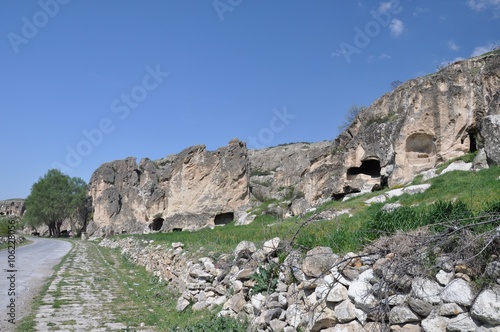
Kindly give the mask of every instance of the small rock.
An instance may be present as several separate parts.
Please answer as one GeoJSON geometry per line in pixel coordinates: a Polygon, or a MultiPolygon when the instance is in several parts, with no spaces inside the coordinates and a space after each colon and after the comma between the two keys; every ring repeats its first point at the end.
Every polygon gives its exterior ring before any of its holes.
{"type": "Polygon", "coordinates": [[[464,311],[458,304],[454,303],[445,303],[441,305],[440,306],[437,311],[438,315],[443,316],[455,316],[464,312],[464,311]]]}
{"type": "Polygon", "coordinates": [[[447,285],[442,292],[441,297],[444,302],[456,303],[460,305],[467,306],[471,306],[474,296],[472,289],[469,283],[462,279],[455,279],[447,285]]]}
{"type": "Polygon", "coordinates": [[[446,272],[442,270],[441,270],[436,274],[436,278],[439,283],[443,286],[445,286],[453,279],[454,275],[454,273],[452,272],[446,272]]]}
{"type": "Polygon", "coordinates": [[[500,287],[494,287],[496,288],[483,290],[478,296],[475,301],[472,307],[471,312],[472,317],[484,323],[494,326],[500,325],[500,287]]]}
{"type": "Polygon", "coordinates": [[[413,280],[412,284],[412,288],[414,295],[418,298],[431,304],[437,304],[441,303],[441,299],[440,295],[443,288],[436,282],[432,280],[424,278],[418,277],[413,280]]]}
{"type": "Polygon", "coordinates": [[[420,326],[415,324],[405,324],[403,325],[393,325],[390,327],[390,331],[393,332],[420,332],[422,331],[420,326]]]}
{"type": "Polygon", "coordinates": [[[429,315],[433,308],[434,307],[430,304],[422,300],[414,298],[409,298],[408,303],[409,307],[416,313],[421,316],[425,317],[429,315]]]}
{"type": "Polygon", "coordinates": [[[355,306],[348,300],[346,300],[341,303],[335,307],[334,311],[337,318],[340,323],[346,323],[356,319],[355,306]]]}
{"type": "Polygon", "coordinates": [[[180,312],[183,311],[189,306],[190,302],[186,299],[184,297],[180,297],[177,302],[176,310],[180,312]]]}
{"type": "Polygon", "coordinates": [[[257,249],[254,243],[249,241],[241,241],[237,246],[234,251],[235,256],[238,258],[250,258],[254,252],[255,253],[257,249]]]}
{"type": "Polygon", "coordinates": [[[287,324],[285,322],[278,319],[272,319],[269,324],[273,332],[280,332],[284,330],[287,324]]]}
{"type": "Polygon", "coordinates": [[[433,317],[429,317],[421,321],[421,326],[423,331],[426,332],[445,332],[447,331],[446,327],[448,323],[449,319],[444,317],[439,316],[435,316],[433,317]]]}
{"type": "Polygon", "coordinates": [[[403,305],[401,306],[397,306],[392,308],[389,313],[389,320],[391,324],[401,324],[420,321],[420,318],[412,311],[407,307],[403,305]]]}
{"type": "Polygon", "coordinates": [[[338,255],[333,254],[332,249],[328,247],[317,247],[305,253],[307,254],[303,262],[302,270],[307,276],[312,277],[318,277],[323,275],[331,269],[339,259],[338,255]]]}
{"type": "Polygon", "coordinates": [[[266,241],[263,245],[263,249],[266,254],[269,255],[277,251],[278,248],[281,241],[279,237],[276,237],[268,241],[266,241]]]}
{"type": "Polygon", "coordinates": [[[446,327],[447,332],[474,332],[476,331],[478,327],[471,318],[468,313],[463,313],[465,314],[461,314],[454,318],[450,319],[446,327]]]}

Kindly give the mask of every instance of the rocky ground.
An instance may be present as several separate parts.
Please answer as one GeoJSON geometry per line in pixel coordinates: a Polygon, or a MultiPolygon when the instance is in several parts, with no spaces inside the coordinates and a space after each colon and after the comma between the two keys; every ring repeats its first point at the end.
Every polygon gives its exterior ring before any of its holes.
{"type": "Polygon", "coordinates": [[[47,291],[42,299],[42,303],[35,313],[35,331],[59,330],[64,331],[109,331],[134,330],[147,331],[152,330],[140,323],[136,326],[130,326],[124,321],[124,317],[136,314],[141,311],[137,304],[130,298],[132,281],[123,277],[123,273],[114,268],[119,257],[113,254],[104,256],[97,246],[89,242],[76,241],[73,249],[58,270],[47,291]]]}

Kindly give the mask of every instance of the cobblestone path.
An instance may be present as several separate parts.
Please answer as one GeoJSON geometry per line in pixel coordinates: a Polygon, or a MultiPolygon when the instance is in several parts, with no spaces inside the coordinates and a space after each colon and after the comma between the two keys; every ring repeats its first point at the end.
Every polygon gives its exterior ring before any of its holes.
{"type": "Polygon", "coordinates": [[[74,241],[75,245],[57,272],[46,293],[42,300],[42,304],[35,313],[35,331],[152,331],[150,327],[138,326],[127,326],[123,321],[123,317],[127,315],[134,315],[138,308],[128,295],[128,283],[120,278],[120,273],[114,268],[115,262],[118,258],[118,253],[104,257],[98,246],[91,242],[74,241]]]}

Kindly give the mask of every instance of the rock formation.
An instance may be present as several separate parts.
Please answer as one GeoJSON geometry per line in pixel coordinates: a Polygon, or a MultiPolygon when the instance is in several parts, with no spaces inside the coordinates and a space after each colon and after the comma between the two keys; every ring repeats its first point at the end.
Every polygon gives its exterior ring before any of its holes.
{"type": "Polygon", "coordinates": [[[178,154],[156,161],[144,159],[138,164],[134,158],[103,164],[93,175],[90,182],[90,194],[93,204],[95,225],[105,232],[141,232],[148,229],[165,231],[194,229],[226,223],[243,215],[250,205],[271,199],[283,201],[289,214],[300,214],[310,207],[331,199],[339,199],[350,193],[368,191],[411,181],[415,175],[432,168],[441,163],[469,152],[479,151],[478,155],[490,164],[500,164],[500,51],[457,62],[437,73],[408,81],[381,97],[357,116],[351,125],[332,142],[297,143],[256,150],[247,150],[244,143],[236,140],[214,152],[207,151],[204,146],[191,147],[178,154]]]}
{"type": "Polygon", "coordinates": [[[8,200],[0,201],[0,216],[14,216],[18,217],[23,215],[25,208],[25,200],[23,199],[10,199],[8,200]]]}
{"type": "Polygon", "coordinates": [[[190,230],[227,223],[233,221],[238,210],[249,202],[248,169],[247,149],[244,143],[234,140],[226,147],[210,152],[203,146],[194,146],[174,155],[155,161],[143,158],[138,165],[134,157],[105,164],[95,171],[89,184],[94,210],[93,220],[104,233],[117,232],[142,232],[146,230],[160,231],[190,230]]]}

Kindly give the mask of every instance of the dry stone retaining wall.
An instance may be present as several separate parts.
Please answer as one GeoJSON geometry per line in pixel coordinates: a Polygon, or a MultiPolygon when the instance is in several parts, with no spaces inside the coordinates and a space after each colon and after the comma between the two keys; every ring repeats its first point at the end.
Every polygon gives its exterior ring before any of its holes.
{"type": "Polygon", "coordinates": [[[194,311],[222,306],[221,315],[250,320],[252,328],[258,331],[406,331],[423,331],[427,332],[448,331],[500,331],[500,261],[496,260],[488,265],[487,272],[497,282],[486,289],[477,291],[463,266],[444,265],[433,278],[423,276],[411,278],[406,275],[392,275],[391,290],[384,281],[389,273],[394,254],[381,255],[359,255],[350,253],[343,257],[334,254],[330,248],[321,247],[315,248],[303,255],[298,252],[290,251],[283,264],[279,264],[278,251],[284,247],[278,237],[264,243],[263,248],[257,248],[252,242],[242,241],[231,255],[221,255],[216,261],[210,257],[195,258],[183,248],[182,243],[156,245],[151,241],[141,241],[129,238],[118,240],[104,239],[99,245],[121,249],[121,253],[162,279],[181,294],[177,302],[177,310],[182,311],[191,306],[194,311]],[[259,273],[259,267],[278,266],[274,287],[268,292],[257,293],[252,291],[256,285],[255,275],[259,273]]]}

